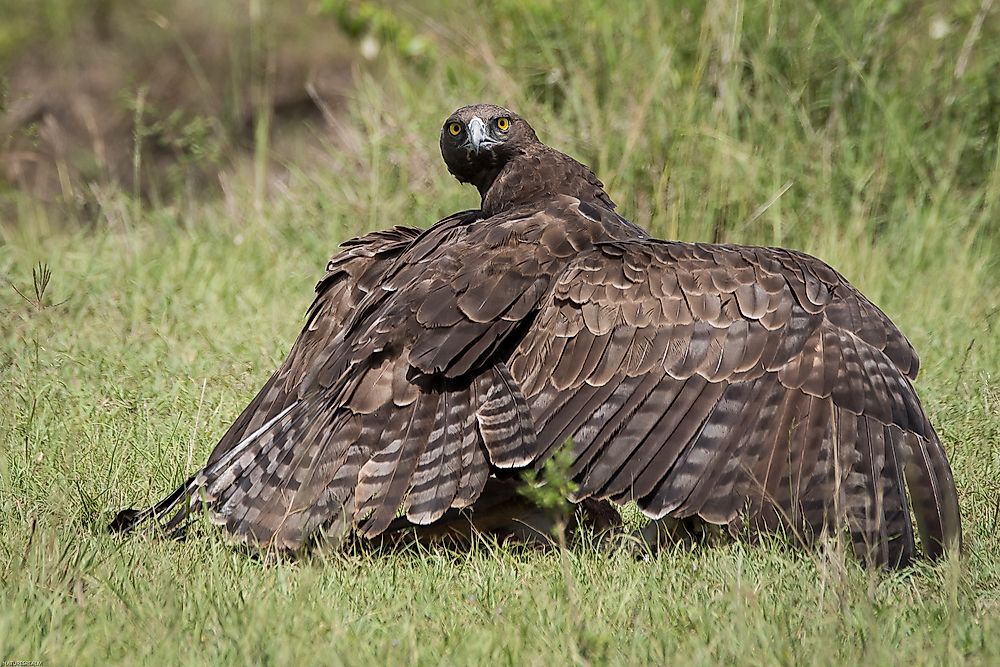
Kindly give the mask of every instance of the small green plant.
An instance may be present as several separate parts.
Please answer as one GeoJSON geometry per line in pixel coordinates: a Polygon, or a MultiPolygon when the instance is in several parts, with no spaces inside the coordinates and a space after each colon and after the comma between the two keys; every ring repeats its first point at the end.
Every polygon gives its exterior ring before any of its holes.
{"type": "Polygon", "coordinates": [[[40,262],[36,266],[32,268],[32,289],[30,293],[26,294],[19,289],[13,282],[10,282],[11,287],[22,299],[32,306],[35,310],[40,311],[50,308],[57,307],[66,303],[68,299],[55,303],[46,303],[46,293],[52,276],[52,272],[48,264],[40,262]]]}
{"type": "Polygon", "coordinates": [[[520,492],[533,503],[540,507],[553,512],[559,517],[554,528],[561,541],[570,517],[575,509],[569,498],[579,487],[572,479],[570,471],[573,463],[572,440],[568,438],[545,463],[540,473],[532,469],[526,471],[522,476],[525,483],[520,492]]]}

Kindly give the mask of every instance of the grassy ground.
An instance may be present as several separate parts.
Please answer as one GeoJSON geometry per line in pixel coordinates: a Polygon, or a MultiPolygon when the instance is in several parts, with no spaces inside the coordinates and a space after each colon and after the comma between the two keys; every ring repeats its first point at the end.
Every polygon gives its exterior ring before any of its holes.
{"type": "Polygon", "coordinates": [[[251,180],[210,202],[183,201],[153,209],[112,190],[101,197],[98,212],[78,225],[21,198],[0,228],[0,274],[29,297],[0,288],[0,658],[57,665],[120,662],[144,664],[444,664],[693,663],[706,664],[997,663],[1000,659],[1000,162],[999,13],[989,2],[850,3],[850,9],[774,1],[646,4],[629,14],[586,1],[569,22],[563,2],[457,5],[443,17],[456,31],[420,20],[415,10],[394,15],[410,32],[375,21],[383,55],[360,71],[346,124],[359,141],[330,147],[323,161],[296,168],[262,195],[251,180]],[[593,164],[627,215],[664,236],[788,245],[810,251],[835,265],[889,313],[919,349],[924,364],[917,388],[952,457],[967,536],[962,559],[894,574],[868,574],[836,553],[800,553],[775,544],[667,552],[649,562],[580,545],[564,553],[522,553],[487,544],[466,554],[435,551],[268,564],[251,558],[205,527],[183,543],[111,538],[103,529],[117,509],[157,498],[202,463],[217,439],[288,349],[326,257],[348,235],[394,224],[424,225],[477,199],[448,178],[435,151],[438,124],[453,107],[482,98],[511,105],[532,120],[543,139],[593,164]],[[41,305],[32,303],[31,269],[38,260],[50,264],[54,273],[41,305]],[[431,45],[414,55],[415,37],[431,45]]]}

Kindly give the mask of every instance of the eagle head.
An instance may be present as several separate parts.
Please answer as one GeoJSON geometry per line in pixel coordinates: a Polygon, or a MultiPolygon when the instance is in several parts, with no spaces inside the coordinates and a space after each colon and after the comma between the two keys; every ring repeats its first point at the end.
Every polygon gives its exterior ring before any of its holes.
{"type": "Polygon", "coordinates": [[[446,119],[441,130],[440,144],[442,155],[450,173],[461,182],[474,184],[482,194],[486,192],[505,165],[514,158],[525,153],[539,143],[535,132],[525,120],[507,109],[491,104],[476,104],[459,108],[446,119]]]}

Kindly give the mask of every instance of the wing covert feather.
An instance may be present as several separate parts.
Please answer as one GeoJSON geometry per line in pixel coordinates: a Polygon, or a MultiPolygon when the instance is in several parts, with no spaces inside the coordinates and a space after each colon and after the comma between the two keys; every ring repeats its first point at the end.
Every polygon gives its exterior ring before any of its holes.
{"type": "Polygon", "coordinates": [[[910,560],[915,552],[905,489],[922,502],[914,508],[926,550],[933,555],[958,539],[960,527],[950,470],[909,381],[919,364],[911,346],[884,314],[827,265],[807,255],[784,249],[642,241],[607,242],[577,256],[559,277],[509,364],[526,397],[539,430],[540,461],[567,439],[573,439],[578,500],[587,497],[633,500],[650,516],[696,516],[737,529],[773,530],[782,526],[807,539],[847,523],[859,557],[893,565],[910,560]],[[848,471],[843,481],[833,479],[841,469],[848,471]]]}

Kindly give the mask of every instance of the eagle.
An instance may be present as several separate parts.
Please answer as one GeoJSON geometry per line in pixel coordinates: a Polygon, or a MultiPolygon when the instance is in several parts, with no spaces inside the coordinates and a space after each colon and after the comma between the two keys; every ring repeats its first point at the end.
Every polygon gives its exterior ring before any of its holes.
{"type": "Polygon", "coordinates": [[[154,507],[119,512],[111,529],[126,532],[148,523],[175,532],[202,509],[231,536],[259,549],[293,552],[352,532],[373,539],[403,522],[430,529],[509,483],[513,471],[539,467],[566,447],[575,503],[635,503],[655,526],[677,521],[720,527],[732,534],[785,533],[804,545],[822,537],[849,533],[854,552],[864,563],[902,567],[922,552],[933,559],[960,545],[961,527],[956,488],[946,454],[911,385],[919,367],[915,350],[887,316],[831,267],[814,257],[791,249],[659,240],[620,215],[599,178],[587,166],[541,142],[527,120],[500,106],[480,104],[459,108],[444,121],[440,149],[450,174],[479,191],[481,206],[446,217],[425,230],[399,226],[347,241],[327,265],[300,335],[281,365],[220,440],[204,467],[154,507]]]}

